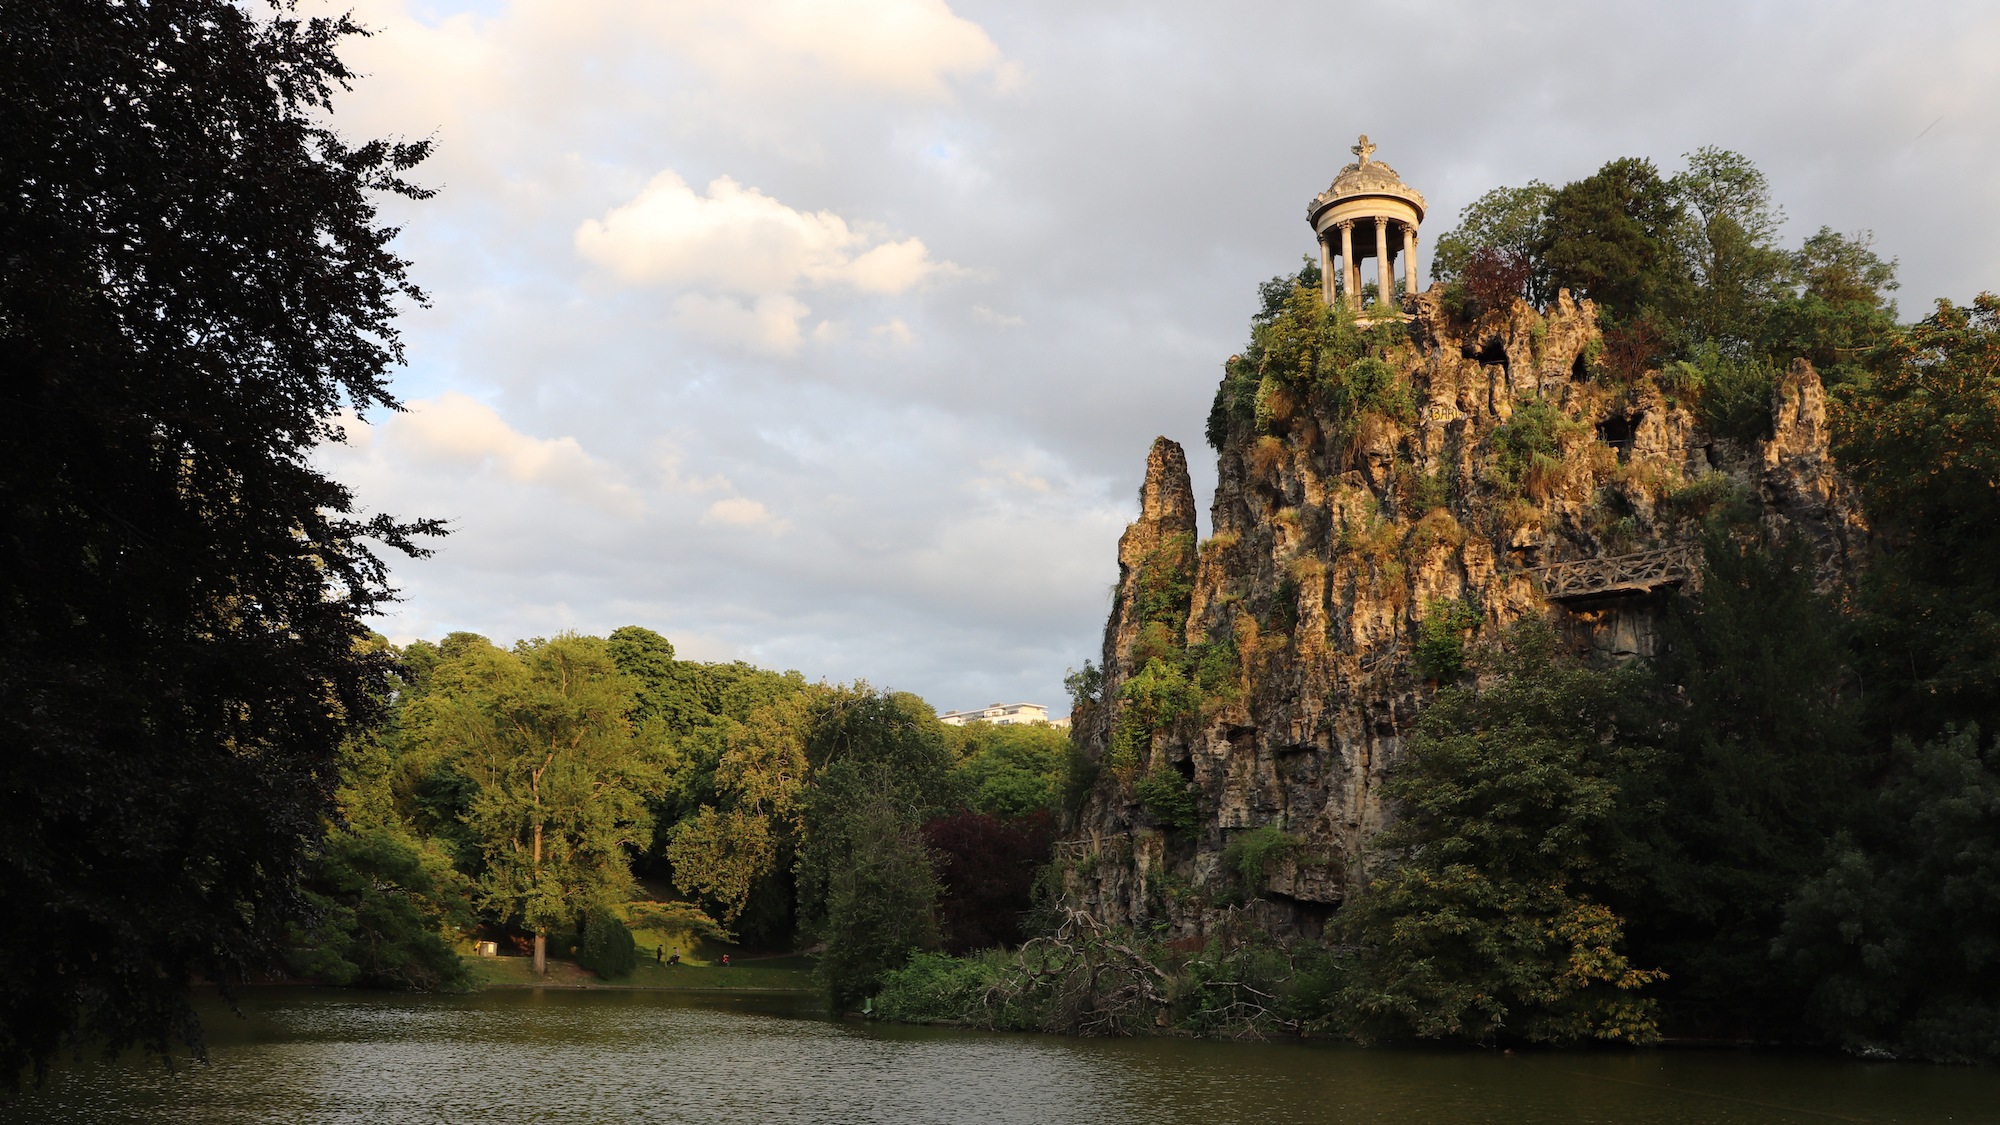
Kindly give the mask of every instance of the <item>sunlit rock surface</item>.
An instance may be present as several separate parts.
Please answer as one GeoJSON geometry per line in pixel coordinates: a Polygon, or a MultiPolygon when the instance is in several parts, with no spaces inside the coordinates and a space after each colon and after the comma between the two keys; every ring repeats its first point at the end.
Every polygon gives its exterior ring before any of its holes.
{"type": "Polygon", "coordinates": [[[1345,439],[1323,405],[1280,404],[1267,431],[1237,423],[1220,452],[1210,540],[1193,549],[1194,504],[1182,447],[1162,437],[1150,452],[1139,517],[1120,540],[1121,581],[1105,632],[1101,702],[1077,708],[1075,737],[1099,774],[1059,854],[1071,901],[1112,922],[1201,939],[1235,909],[1276,934],[1312,938],[1355,881],[1371,839],[1396,815],[1380,789],[1436,684],[1420,675],[1414,658],[1422,621],[1439,603],[1457,601],[1479,623],[1461,634],[1473,645],[1532,615],[1551,619],[1576,654],[1600,661],[1642,659],[1657,652],[1665,603],[1695,578],[1700,521],[1713,497],[1731,492],[1756,507],[1766,529],[1801,534],[1812,546],[1822,589],[1851,590],[1867,536],[1851,486],[1831,465],[1825,393],[1817,374],[1801,360],[1774,387],[1772,436],[1744,444],[1709,433],[1651,377],[1623,387],[1588,373],[1598,330],[1592,305],[1563,295],[1543,314],[1522,301],[1467,324],[1451,322],[1433,290],[1407,302],[1409,338],[1384,357],[1409,381],[1417,406],[1413,423],[1367,418],[1345,439]],[[1145,666],[1141,583],[1160,588],[1163,567],[1192,585],[1183,642],[1234,647],[1235,684],[1114,759],[1109,756],[1123,708],[1119,689],[1145,666]],[[1495,432],[1538,397],[1569,421],[1556,462],[1513,488],[1495,480],[1495,432]],[[1293,854],[1272,866],[1265,895],[1249,898],[1222,859],[1232,839],[1270,825],[1298,841],[1293,854]],[[1134,789],[1139,779],[1171,769],[1193,782],[1200,824],[1190,832],[1163,830],[1134,789]],[[1445,503],[1425,509],[1411,503],[1417,477],[1442,472],[1450,485],[1445,503]],[[1562,592],[1595,584],[1613,587],[1579,597],[1562,592]]]}

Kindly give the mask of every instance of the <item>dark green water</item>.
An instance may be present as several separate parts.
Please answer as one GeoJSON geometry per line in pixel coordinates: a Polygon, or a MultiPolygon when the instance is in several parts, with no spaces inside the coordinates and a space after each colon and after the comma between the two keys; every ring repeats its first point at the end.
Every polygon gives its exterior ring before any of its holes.
{"type": "Polygon", "coordinates": [[[618,992],[498,991],[463,997],[416,997],[270,988],[245,997],[245,1020],[211,1010],[212,1064],[168,1075],[154,1063],[66,1066],[43,1091],[16,1099],[0,1119],[38,1122],[353,1123],[699,1122],[1018,1123],[1025,1125],[1287,1125],[1294,1122],[1385,1122],[1447,1125],[1589,1123],[2000,1122],[2000,1073],[1799,1055],[1693,1050],[1530,1052],[1511,1057],[1480,1051],[1385,1049],[1306,1043],[1238,1044],[1173,1040],[1102,1041],[843,1023],[825,1019],[811,997],[618,992]]]}

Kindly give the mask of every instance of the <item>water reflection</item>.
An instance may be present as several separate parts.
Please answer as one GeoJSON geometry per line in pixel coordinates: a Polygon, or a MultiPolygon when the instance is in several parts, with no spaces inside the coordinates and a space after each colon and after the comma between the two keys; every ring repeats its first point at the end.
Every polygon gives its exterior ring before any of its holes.
{"type": "Polygon", "coordinates": [[[812,998],[631,992],[497,991],[466,997],[405,997],[309,990],[263,990],[245,999],[246,1020],[211,1012],[213,1065],[172,1076],[143,1064],[71,1066],[3,1112],[6,1119],[43,1122],[342,1123],[473,1122],[933,1123],[1273,1125],[1280,1122],[1356,1122],[1674,1125],[1719,1122],[1968,1122],[2000,1118],[2000,1076],[1992,1072],[1729,1052],[1539,1052],[1507,1057],[1488,1052],[1361,1048],[1327,1044],[1229,1044],[1177,1040],[1093,1041],[845,1023],[824,1019],[812,998]]]}

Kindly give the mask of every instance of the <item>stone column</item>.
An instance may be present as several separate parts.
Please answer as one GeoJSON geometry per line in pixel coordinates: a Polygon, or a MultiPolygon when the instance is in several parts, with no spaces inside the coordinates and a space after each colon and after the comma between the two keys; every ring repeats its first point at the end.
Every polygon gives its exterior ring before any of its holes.
{"type": "Polygon", "coordinates": [[[1404,231],[1404,269],[1406,293],[1413,297],[1419,292],[1416,250],[1418,235],[1416,224],[1407,224],[1404,231]]]}
{"type": "Polygon", "coordinates": [[[1334,302],[1335,290],[1334,277],[1332,272],[1330,249],[1326,235],[1323,231],[1319,236],[1320,262],[1322,273],[1322,290],[1323,302],[1329,306],[1334,302]]]}
{"type": "Polygon", "coordinates": [[[1352,221],[1341,221],[1339,225],[1341,233],[1341,260],[1345,279],[1346,299],[1350,308],[1359,311],[1359,273],[1353,253],[1352,221]]]}
{"type": "Polygon", "coordinates": [[[1385,216],[1377,216],[1375,220],[1378,264],[1378,308],[1394,310],[1392,264],[1388,249],[1387,234],[1389,219],[1385,216]]]}

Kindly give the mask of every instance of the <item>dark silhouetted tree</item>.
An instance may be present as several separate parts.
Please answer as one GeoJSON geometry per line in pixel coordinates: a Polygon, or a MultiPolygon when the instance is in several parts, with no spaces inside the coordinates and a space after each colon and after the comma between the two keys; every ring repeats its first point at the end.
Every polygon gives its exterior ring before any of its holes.
{"type": "Polygon", "coordinates": [[[339,409],[395,408],[385,378],[402,353],[392,321],[400,300],[421,301],[375,212],[374,192],[425,197],[401,176],[427,156],[428,143],[349,145],[325,125],[333,89],[351,78],[335,49],[360,28],[347,18],[259,18],[219,0],[12,0],[0,8],[0,574],[0,820],[9,830],[1,871],[0,1072],[11,1082],[68,1044],[203,1049],[187,990],[194,974],[227,983],[272,960],[290,923],[315,921],[300,881],[332,811],[341,740],[378,716],[391,656],[363,649],[364,619],[392,595],[368,536],[416,555],[411,536],[438,527],[357,516],[350,492],[314,469],[312,448],[339,437],[339,409]]]}

